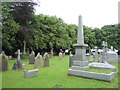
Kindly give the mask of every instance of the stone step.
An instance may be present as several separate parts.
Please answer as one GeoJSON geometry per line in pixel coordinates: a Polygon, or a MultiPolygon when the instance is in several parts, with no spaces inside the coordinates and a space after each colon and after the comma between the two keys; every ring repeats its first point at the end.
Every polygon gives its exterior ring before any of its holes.
{"type": "Polygon", "coordinates": [[[84,66],[88,66],[88,61],[74,61],[73,64],[75,66],[79,66],[83,67],[84,66]]]}
{"type": "Polygon", "coordinates": [[[81,66],[72,66],[72,69],[75,70],[84,70],[84,71],[89,69],[89,66],[79,67],[81,66]]]}

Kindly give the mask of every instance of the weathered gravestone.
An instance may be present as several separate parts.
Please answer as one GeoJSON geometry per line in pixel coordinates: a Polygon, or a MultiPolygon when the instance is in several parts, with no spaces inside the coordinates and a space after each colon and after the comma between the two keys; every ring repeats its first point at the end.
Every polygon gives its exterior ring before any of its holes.
{"type": "Polygon", "coordinates": [[[35,58],[35,62],[34,67],[37,68],[42,67],[42,54],[41,56],[39,52],[35,58]]]}
{"type": "Polygon", "coordinates": [[[34,69],[36,70],[24,70],[24,78],[30,78],[38,76],[38,69],[34,69]]]}
{"type": "Polygon", "coordinates": [[[20,54],[20,49],[18,49],[17,54],[18,54],[17,58],[17,62],[15,62],[12,68],[14,70],[19,71],[23,70],[23,69],[20,56],[21,52],[20,54]]]}
{"type": "Polygon", "coordinates": [[[65,56],[65,52],[64,51],[63,56],[65,56]]]}
{"type": "Polygon", "coordinates": [[[34,64],[35,58],[35,54],[33,50],[29,56],[29,64],[34,64]]]}
{"type": "Polygon", "coordinates": [[[3,50],[2,52],[0,61],[0,65],[3,67],[0,67],[0,71],[7,71],[8,69],[8,58],[5,54],[3,50]]]}
{"type": "Polygon", "coordinates": [[[107,42],[104,41],[102,42],[103,50],[101,62],[104,63],[102,62],[107,62],[108,61],[107,56],[107,42]]]}
{"type": "Polygon", "coordinates": [[[53,53],[53,49],[51,49],[51,57],[53,57],[54,51],[53,53]]]}
{"type": "Polygon", "coordinates": [[[89,64],[90,62],[90,54],[88,52],[86,55],[86,59],[88,62],[89,64]]]}
{"type": "Polygon", "coordinates": [[[111,51],[114,51],[113,46],[111,46],[111,51]]]}
{"type": "Polygon", "coordinates": [[[75,58],[73,54],[72,55],[71,53],[70,57],[69,61],[70,59],[69,63],[69,67],[71,67],[73,65],[73,61],[75,58]]]}
{"type": "Polygon", "coordinates": [[[45,67],[49,66],[49,57],[48,53],[45,53],[43,57],[44,57],[43,61],[44,59],[44,63],[43,66],[45,67]]]}
{"type": "Polygon", "coordinates": [[[97,47],[95,47],[95,51],[94,62],[99,62],[99,57],[97,47]]]}
{"type": "Polygon", "coordinates": [[[59,54],[59,59],[62,59],[63,56],[61,51],[59,54]]]}
{"type": "Polygon", "coordinates": [[[69,54],[70,56],[72,53],[72,51],[70,51],[69,54]]]}
{"type": "Polygon", "coordinates": [[[118,54],[116,52],[112,51],[108,51],[107,54],[108,63],[109,62],[114,62],[118,63],[118,54]]]}

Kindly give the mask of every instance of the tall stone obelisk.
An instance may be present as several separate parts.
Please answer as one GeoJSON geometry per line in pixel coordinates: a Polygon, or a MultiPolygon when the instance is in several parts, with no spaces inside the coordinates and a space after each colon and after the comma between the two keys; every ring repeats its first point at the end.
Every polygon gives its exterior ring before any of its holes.
{"type": "Polygon", "coordinates": [[[77,44],[72,45],[75,47],[75,57],[74,55],[75,59],[73,62],[73,64],[72,69],[79,70],[84,70],[88,69],[88,61],[86,59],[86,47],[89,45],[85,44],[84,43],[84,35],[83,28],[82,17],[80,14],[78,24],[78,33],[77,40],[77,44]]]}
{"type": "Polygon", "coordinates": [[[72,45],[75,47],[76,51],[75,50],[75,55],[78,56],[80,61],[82,61],[86,60],[86,47],[89,45],[85,44],[84,43],[84,37],[83,26],[82,17],[80,14],[78,24],[78,33],[77,40],[77,44],[72,45]]]}

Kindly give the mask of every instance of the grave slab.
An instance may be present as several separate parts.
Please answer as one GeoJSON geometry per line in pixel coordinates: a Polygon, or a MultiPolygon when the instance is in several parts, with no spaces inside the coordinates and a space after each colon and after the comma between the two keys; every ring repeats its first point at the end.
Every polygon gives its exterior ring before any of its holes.
{"type": "Polygon", "coordinates": [[[24,78],[30,78],[38,76],[38,69],[34,69],[36,70],[24,70],[24,78]]]}

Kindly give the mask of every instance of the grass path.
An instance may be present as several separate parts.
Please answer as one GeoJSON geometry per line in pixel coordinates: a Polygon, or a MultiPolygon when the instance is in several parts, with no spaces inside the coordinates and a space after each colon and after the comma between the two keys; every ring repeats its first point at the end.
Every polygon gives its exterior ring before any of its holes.
{"type": "MultiPolygon", "coordinates": [[[[64,56],[62,60],[58,60],[60,59],[56,56],[50,59],[50,67],[46,67],[38,68],[39,70],[39,74],[38,76],[33,78],[29,78],[25,79],[24,76],[24,72],[22,71],[15,71],[11,70],[12,67],[15,60],[9,60],[9,71],[1,73],[3,74],[2,80],[3,82],[2,87],[5,88],[52,88],[56,86],[61,86],[61,88],[117,88],[118,86],[118,76],[111,82],[113,83],[108,82],[100,81],[92,79],[88,79],[79,77],[72,76],[68,76],[69,62],[69,56],[64,56]]],[[[26,65],[28,66],[24,66],[24,70],[34,69],[34,66],[32,65],[26,65]]],[[[22,60],[23,63],[28,64],[28,60],[22,60]]],[[[114,65],[117,66],[116,62],[114,65]]]]}

